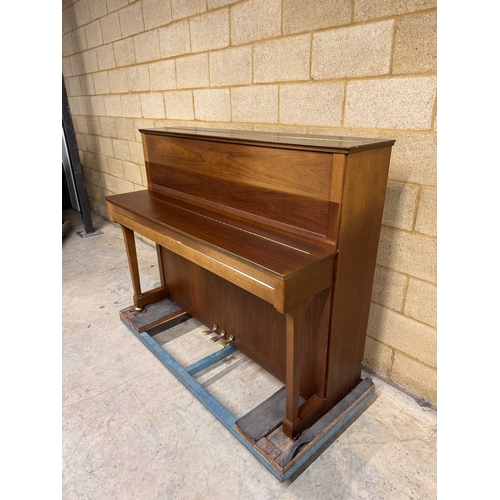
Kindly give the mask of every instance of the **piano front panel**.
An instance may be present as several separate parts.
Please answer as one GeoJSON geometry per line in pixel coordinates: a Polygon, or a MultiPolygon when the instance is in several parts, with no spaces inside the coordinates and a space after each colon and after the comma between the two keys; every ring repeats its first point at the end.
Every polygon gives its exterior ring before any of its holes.
{"type": "Polygon", "coordinates": [[[159,136],[148,134],[145,138],[148,177],[151,183],[151,190],[161,192],[162,188],[183,194],[197,200],[203,200],[212,208],[219,205],[221,211],[235,210],[249,218],[255,216],[285,225],[309,233],[311,239],[324,240],[328,232],[330,204],[330,191],[332,164],[332,154],[306,151],[214,142],[202,140],[159,136]]]}

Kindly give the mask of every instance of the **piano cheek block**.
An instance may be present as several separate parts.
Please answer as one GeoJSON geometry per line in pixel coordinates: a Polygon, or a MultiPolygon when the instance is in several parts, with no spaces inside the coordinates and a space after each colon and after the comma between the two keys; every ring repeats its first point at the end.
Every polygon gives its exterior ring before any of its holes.
{"type": "Polygon", "coordinates": [[[148,182],[147,190],[106,197],[112,219],[122,226],[131,275],[136,307],[168,299],[212,329],[203,332],[224,349],[235,346],[285,384],[283,428],[288,437],[294,439],[327,413],[360,383],[367,324],[391,150],[394,141],[386,140],[189,128],[141,129],[148,182]],[[141,290],[133,232],[139,233],[157,243],[161,287],[145,292],[141,290]]]}

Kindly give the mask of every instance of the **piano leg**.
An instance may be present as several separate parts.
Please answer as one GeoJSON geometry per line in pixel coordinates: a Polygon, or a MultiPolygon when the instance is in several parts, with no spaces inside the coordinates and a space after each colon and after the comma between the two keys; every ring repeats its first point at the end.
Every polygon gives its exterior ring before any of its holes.
{"type": "Polygon", "coordinates": [[[306,311],[309,301],[297,306],[286,314],[286,324],[287,332],[286,337],[287,341],[286,348],[286,417],[283,422],[283,431],[288,437],[293,438],[298,433],[293,431],[299,422],[299,399],[300,379],[302,343],[305,339],[303,332],[305,324],[306,311]]]}
{"type": "Polygon", "coordinates": [[[121,225],[123,234],[131,276],[134,294],[133,299],[135,307],[140,309],[147,304],[154,303],[167,298],[167,291],[164,284],[164,275],[159,251],[157,245],[157,250],[159,259],[159,263],[161,286],[143,293],[142,294],[141,287],[134,233],[131,229],[121,225]]]}

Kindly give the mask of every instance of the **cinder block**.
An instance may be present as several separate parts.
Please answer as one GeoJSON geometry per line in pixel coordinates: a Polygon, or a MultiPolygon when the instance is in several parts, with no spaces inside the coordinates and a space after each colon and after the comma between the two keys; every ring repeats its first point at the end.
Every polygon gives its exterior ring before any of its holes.
{"type": "Polygon", "coordinates": [[[386,0],[382,1],[364,0],[356,0],[354,4],[354,21],[362,21],[382,17],[387,17],[436,7],[436,0],[386,0]]]}
{"type": "Polygon", "coordinates": [[[258,85],[260,86],[242,87],[231,88],[232,121],[237,122],[270,123],[278,123],[278,85],[258,85]]]}
{"type": "Polygon", "coordinates": [[[144,31],[144,24],[142,12],[142,2],[136,2],[123,9],[119,11],[119,15],[121,28],[121,33],[124,38],[144,31]]]}
{"type": "Polygon", "coordinates": [[[104,183],[104,187],[108,190],[115,194],[125,193],[134,191],[132,183],[107,174],[103,174],[104,183]]]}
{"type": "Polygon", "coordinates": [[[193,98],[192,91],[173,91],[173,92],[164,92],[166,117],[169,119],[190,120],[194,120],[193,98]]]}
{"type": "Polygon", "coordinates": [[[139,165],[127,161],[123,162],[124,175],[126,180],[137,184],[141,184],[142,180],[141,173],[139,165]]]}
{"type": "Polygon", "coordinates": [[[385,226],[382,226],[381,234],[378,252],[377,262],[381,265],[427,281],[436,282],[436,240],[416,233],[412,233],[385,226]]]}
{"type": "Polygon", "coordinates": [[[141,142],[131,141],[129,143],[131,157],[131,161],[140,165],[144,165],[145,163],[144,156],[143,147],[141,142]]]}
{"type": "Polygon", "coordinates": [[[229,9],[223,9],[212,12],[190,19],[191,47],[192,51],[195,52],[225,47],[229,45],[229,9]]]}
{"type": "Polygon", "coordinates": [[[98,136],[98,152],[104,155],[112,157],[113,156],[113,152],[112,139],[106,137],[98,136]]]}
{"type": "Polygon", "coordinates": [[[111,93],[123,93],[128,92],[127,72],[126,69],[116,69],[108,71],[109,84],[111,93]]]}
{"type": "Polygon", "coordinates": [[[79,114],[84,115],[89,115],[91,114],[90,97],[88,96],[79,96],[77,98],[79,114]]]}
{"type": "Polygon", "coordinates": [[[95,72],[99,70],[97,58],[97,54],[95,49],[90,50],[81,53],[82,58],[83,62],[84,70],[86,73],[90,73],[95,72]]]}
{"type": "Polygon", "coordinates": [[[87,0],[81,0],[73,4],[74,13],[75,15],[76,25],[79,27],[86,24],[90,22],[91,19],[87,0]]]}
{"type": "Polygon", "coordinates": [[[151,90],[161,90],[176,89],[176,83],[175,64],[173,60],[166,60],[158,62],[149,65],[149,70],[151,90]]]}
{"type": "Polygon", "coordinates": [[[83,152],[87,150],[87,146],[85,134],[79,133],[75,133],[75,137],[77,144],[78,150],[83,152]]]}
{"type": "Polygon", "coordinates": [[[62,11],[62,20],[63,32],[64,34],[72,31],[77,28],[74,12],[73,6],[70,6],[70,7],[62,11]]]}
{"type": "MultiPolygon", "coordinates": [[[[72,33],[63,36],[62,39],[62,55],[65,57],[71,55],[75,52],[73,44],[72,33]]],[[[79,50],[83,50],[85,49],[81,49],[79,50]]]]}
{"type": "Polygon", "coordinates": [[[252,46],[243,46],[241,47],[230,48],[209,53],[210,73],[210,85],[214,86],[239,85],[251,83],[252,79],[252,46]]]}
{"type": "Polygon", "coordinates": [[[238,2],[240,0],[208,0],[208,9],[213,9],[227,5],[233,4],[238,2]]]}
{"type": "Polygon", "coordinates": [[[163,0],[142,0],[142,8],[143,12],[145,29],[148,30],[170,23],[172,19],[170,6],[170,2],[163,0]]]}
{"type": "Polygon", "coordinates": [[[140,94],[142,110],[142,116],[146,118],[165,118],[165,108],[164,104],[163,93],[159,92],[152,92],[150,93],[144,93],[140,94]]]}
{"type": "Polygon", "coordinates": [[[423,130],[430,128],[434,101],[436,94],[436,77],[414,77],[412,78],[395,78],[376,80],[351,81],[347,83],[347,90],[345,108],[344,126],[351,127],[405,129],[423,130]]]}
{"type": "Polygon", "coordinates": [[[100,117],[100,121],[102,132],[103,135],[107,137],[114,138],[118,138],[116,127],[115,118],[109,117],[100,117]]]}
{"type": "Polygon", "coordinates": [[[190,38],[189,25],[188,21],[180,21],[169,25],[166,27],[159,29],[160,52],[162,58],[166,58],[178,55],[183,55],[190,52],[190,38]]]}
{"type": "Polygon", "coordinates": [[[113,44],[108,44],[97,48],[96,51],[99,69],[102,70],[113,68],[116,66],[114,58],[113,44]]]}
{"type": "Polygon", "coordinates": [[[172,14],[174,20],[183,18],[206,11],[206,0],[171,0],[172,14]]]}
{"type": "Polygon", "coordinates": [[[105,96],[104,101],[105,102],[106,114],[109,116],[123,116],[123,112],[122,109],[120,96],[116,95],[108,95],[110,96],[105,96]]]}
{"type": "Polygon", "coordinates": [[[437,14],[435,10],[427,13],[406,17],[397,21],[394,46],[393,63],[392,71],[394,74],[423,72],[430,71],[436,71],[437,67],[437,14]]]}
{"type": "Polygon", "coordinates": [[[367,336],[365,346],[363,363],[377,373],[383,376],[390,377],[392,362],[393,350],[380,342],[367,336]]]}
{"type": "Polygon", "coordinates": [[[87,42],[88,48],[98,47],[96,46],[102,45],[103,41],[102,36],[100,22],[97,20],[85,26],[85,31],[87,42]]]}
{"type": "Polygon", "coordinates": [[[417,199],[419,188],[415,186],[392,182],[388,182],[386,193],[382,223],[389,226],[396,227],[401,229],[412,230],[415,217],[417,199]]]}
{"type": "Polygon", "coordinates": [[[107,13],[107,2],[106,2],[102,0],[88,0],[90,15],[92,20],[98,19],[99,18],[103,16],[107,13]]]}
{"type": "Polygon", "coordinates": [[[110,94],[110,87],[108,73],[107,71],[103,71],[93,74],[94,87],[96,94],[110,94]]]}
{"type": "Polygon", "coordinates": [[[92,74],[86,75],[86,74],[80,76],[80,83],[83,95],[91,95],[95,94],[94,83],[92,74]]]}
{"type": "Polygon", "coordinates": [[[195,115],[195,119],[206,121],[230,121],[231,116],[230,105],[230,96],[229,89],[208,89],[206,90],[197,90],[193,91],[195,115]]]}
{"type": "MultiPolygon", "coordinates": [[[[135,141],[142,142],[142,138],[139,129],[154,128],[154,120],[150,119],[138,118],[133,119],[134,137],[135,141]]],[[[166,97],[164,97],[165,99],[166,101],[166,97]]]]}
{"type": "Polygon", "coordinates": [[[406,315],[435,327],[437,326],[437,289],[436,285],[425,282],[412,278],[410,278],[405,303],[404,313],[406,315]]]}
{"type": "Polygon", "coordinates": [[[372,294],[372,300],[377,303],[398,311],[402,310],[408,279],[405,275],[384,267],[376,266],[372,294]]]}
{"type": "Polygon", "coordinates": [[[71,31],[71,35],[72,43],[74,48],[74,52],[80,52],[88,49],[87,41],[85,33],[85,29],[86,28],[82,27],[72,32],[71,31]]]}
{"type": "MultiPolygon", "coordinates": [[[[68,100],[71,112],[73,116],[73,119],[77,119],[80,117],[76,116],[75,118],[75,114],[76,115],[84,114],[80,111],[80,109],[78,101],[79,97],[69,97],[68,100]]],[[[83,129],[82,132],[86,132],[83,129]]]]}
{"type": "Polygon", "coordinates": [[[178,58],[175,61],[176,66],[177,86],[179,88],[190,88],[209,87],[208,67],[208,55],[205,53],[178,58]]]}
{"type": "Polygon", "coordinates": [[[68,77],[73,75],[73,72],[71,66],[71,62],[70,57],[66,57],[62,59],[62,70],[63,76],[67,78],[68,77]]]}
{"type": "Polygon", "coordinates": [[[85,71],[83,59],[83,54],[85,53],[79,53],[71,56],[70,57],[71,69],[71,73],[74,75],[79,75],[84,73],[85,71]]]}
{"type": "Polygon", "coordinates": [[[142,15],[142,7],[141,2],[137,2],[119,11],[122,36],[124,38],[131,35],[134,35],[143,31],[144,31],[144,21],[142,15]]]}
{"type": "Polygon", "coordinates": [[[97,115],[104,116],[107,114],[106,113],[103,96],[90,96],[89,99],[90,99],[91,113],[93,115],[97,115]]]}
{"type": "Polygon", "coordinates": [[[142,65],[138,66],[127,68],[127,75],[129,90],[134,92],[150,90],[149,70],[147,65],[142,65]]]}
{"type": "Polygon", "coordinates": [[[316,80],[322,79],[380,75],[387,74],[389,70],[392,46],[393,20],[345,28],[341,28],[313,34],[312,60],[311,77],[316,80]]]}
{"type": "Polygon", "coordinates": [[[95,161],[96,167],[99,171],[104,172],[109,172],[108,159],[108,157],[101,154],[96,154],[95,157],[95,161]]]}
{"type": "Polygon", "coordinates": [[[118,9],[125,6],[129,3],[128,0],[107,0],[108,11],[110,12],[118,9]]]}
{"type": "Polygon", "coordinates": [[[128,117],[142,117],[142,110],[141,105],[140,98],[138,94],[133,95],[132,93],[127,95],[121,95],[122,106],[123,116],[128,117]]]}
{"type": "Polygon", "coordinates": [[[348,24],[351,18],[351,11],[353,0],[337,0],[333,2],[329,0],[283,0],[283,32],[287,34],[314,30],[327,27],[348,24]]]}
{"type": "Polygon", "coordinates": [[[131,140],[135,140],[135,134],[133,122],[132,118],[121,118],[115,120],[116,126],[117,137],[121,139],[131,140]]]}
{"type": "Polygon", "coordinates": [[[437,337],[435,329],[416,321],[401,314],[381,306],[372,302],[370,310],[370,314],[368,326],[368,335],[381,342],[387,345],[405,353],[431,366],[436,366],[436,351],[437,337]]]}
{"type": "MultiPolygon", "coordinates": [[[[95,161],[94,156],[93,154],[89,152],[85,152],[84,154],[84,158],[83,163],[85,166],[84,173],[88,176],[89,180],[92,180],[92,176],[91,169],[95,168],[95,161]]],[[[88,181],[87,177],[85,180],[88,181]]]]}
{"type": "Polygon", "coordinates": [[[411,358],[400,352],[395,353],[392,369],[391,379],[403,387],[420,396],[433,404],[437,404],[437,370],[421,363],[416,360],[411,358]]]}
{"type": "Polygon", "coordinates": [[[88,116],[86,117],[88,130],[90,134],[101,135],[102,135],[102,130],[100,125],[100,121],[99,117],[95,116],[88,116]]]}
{"type": "Polygon", "coordinates": [[[123,163],[121,160],[114,158],[110,158],[109,157],[108,162],[109,173],[115,177],[124,178],[123,163]]]}
{"type": "Polygon", "coordinates": [[[280,123],[300,125],[337,126],[341,125],[342,108],[344,92],[344,83],[307,83],[305,84],[298,84],[280,85],[280,123]]]}
{"type": "Polygon", "coordinates": [[[121,39],[121,31],[119,17],[117,12],[114,12],[100,19],[103,42],[107,43],[121,39]]]}
{"type": "Polygon", "coordinates": [[[415,134],[407,133],[387,132],[379,135],[381,137],[395,139],[396,143],[392,149],[389,175],[389,179],[428,185],[436,185],[437,179],[437,167],[436,163],[437,147],[437,139],[436,134],[432,133],[428,134],[415,134]]]}
{"type": "Polygon", "coordinates": [[[119,66],[126,66],[130,65],[135,64],[135,51],[134,47],[133,38],[129,38],[127,39],[118,41],[113,43],[113,47],[115,55],[116,65],[119,66]]]}
{"type": "Polygon", "coordinates": [[[277,36],[281,33],[281,0],[250,0],[231,7],[231,40],[234,45],[277,36]]]}
{"type": "Polygon", "coordinates": [[[437,194],[436,190],[430,189],[422,189],[421,191],[417,215],[415,226],[415,230],[419,232],[433,236],[437,236],[437,194]]]}
{"type": "Polygon", "coordinates": [[[254,45],[254,52],[253,56],[254,68],[254,82],[274,82],[296,80],[309,80],[310,53],[311,35],[307,34],[263,42],[254,45]]]}
{"type": "Polygon", "coordinates": [[[82,91],[80,81],[80,77],[76,76],[77,77],[71,77],[67,78],[67,84],[68,82],[67,91],[69,96],[78,96],[82,95],[82,91]]]}
{"type": "MultiPolygon", "coordinates": [[[[88,134],[88,128],[87,124],[86,117],[82,116],[74,116],[76,114],[80,114],[73,111],[72,104],[71,100],[75,100],[76,103],[77,103],[77,99],[75,98],[70,98],[69,101],[70,106],[73,116],[73,118],[76,130],[84,134],[88,134]]],[[[78,109],[78,104],[75,105],[77,106],[76,109],[78,109]]]]}
{"type": "Polygon", "coordinates": [[[160,57],[158,30],[155,30],[143,33],[134,37],[134,42],[136,58],[137,63],[155,60],[159,59],[160,57]]]}
{"type": "Polygon", "coordinates": [[[126,160],[130,160],[130,152],[129,145],[128,141],[119,139],[113,139],[112,142],[113,144],[114,156],[119,159],[126,160]]]}
{"type": "MultiPolygon", "coordinates": [[[[89,152],[95,153],[99,152],[98,136],[91,134],[90,134],[86,136],[87,142],[87,147],[89,152]]],[[[90,167],[95,168],[95,160],[93,156],[92,157],[92,164],[88,163],[87,166],[90,167]]]]}

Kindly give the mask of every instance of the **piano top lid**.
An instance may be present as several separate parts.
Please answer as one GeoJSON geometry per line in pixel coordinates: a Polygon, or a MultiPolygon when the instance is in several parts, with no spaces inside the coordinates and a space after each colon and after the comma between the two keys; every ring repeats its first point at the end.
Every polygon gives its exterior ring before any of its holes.
{"type": "Polygon", "coordinates": [[[232,130],[191,127],[166,127],[150,129],[139,129],[139,133],[146,134],[188,138],[197,138],[203,140],[213,140],[219,142],[224,142],[257,145],[263,145],[269,147],[284,147],[292,149],[298,149],[329,152],[351,153],[392,146],[396,140],[363,138],[339,136],[316,135],[279,132],[269,132],[238,130],[232,130]]]}

